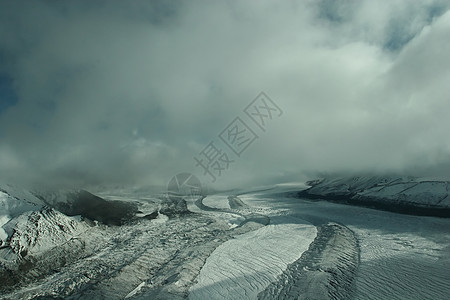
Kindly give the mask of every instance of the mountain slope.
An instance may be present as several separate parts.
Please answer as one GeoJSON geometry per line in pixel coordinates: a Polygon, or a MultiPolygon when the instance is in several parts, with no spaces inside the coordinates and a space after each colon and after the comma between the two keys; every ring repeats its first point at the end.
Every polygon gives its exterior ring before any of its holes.
{"type": "Polygon", "coordinates": [[[6,291],[18,284],[23,284],[39,278],[78,258],[84,253],[85,241],[78,238],[88,230],[91,226],[79,217],[70,217],[46,205],[45,201],[29,191],[11,185],[1,184],[0,189],[0,279],[1,284],[0,291],[6,291]]]}

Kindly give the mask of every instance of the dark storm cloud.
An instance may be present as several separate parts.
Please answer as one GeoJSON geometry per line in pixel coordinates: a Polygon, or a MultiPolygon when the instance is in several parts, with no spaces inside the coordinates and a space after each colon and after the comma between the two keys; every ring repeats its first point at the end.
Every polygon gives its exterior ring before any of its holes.
{"type": "Polygon", "coordinates": [[[449,161],[450,146],[446,113],[449,109],[449,62],[450,24],[449,1],[348,1],[337,3],[330,1],[253,1],[196,1],[192,2],[172,1],[119,1],[35,2],[5,1],[0,5],[0,71],[17,101],[2,91],[0,122],[0,177],[9,181],[50,181],[64,184],[165,184],[173,174],[184,171],[202,173],[195,165],[193,158],[262,90],[268,93],[285,112],[216,183],[224,185],[292,180],[304,172],[346,171],[417,172],[424,169],[428,175],[434,169],[444,174],[441,165],[449,161]]]}

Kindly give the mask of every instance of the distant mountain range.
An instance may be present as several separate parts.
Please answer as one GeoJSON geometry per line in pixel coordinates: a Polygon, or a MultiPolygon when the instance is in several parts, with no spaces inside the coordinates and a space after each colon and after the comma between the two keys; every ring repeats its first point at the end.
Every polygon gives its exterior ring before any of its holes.
{"type": "Polygon", "coordinates": [[[339,203],[362,206],[408,214],[444,217],[450,217],[450,207],[449,186],[450,182],[446,181],[439,181],[427,180],[411,177],[354,176],[352,177],[333,177],[314,180],[307,182],[310,187],[307,189],[296,193],[296,197],[310,199],[321,199],[339,203]]]}

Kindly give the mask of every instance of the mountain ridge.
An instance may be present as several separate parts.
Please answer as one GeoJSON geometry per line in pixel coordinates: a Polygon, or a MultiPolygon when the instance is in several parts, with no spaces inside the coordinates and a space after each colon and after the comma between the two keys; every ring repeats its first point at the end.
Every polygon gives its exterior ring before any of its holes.
{"type": "Polygon", "coordinates": [[[414,177],[365,176],[349,176],[347,177],[329,177],[308,181],[309,188],[296,193],[295,197],[310,199],[321,199],[339,203],[361,206],[401,213],[416,215],[444,217],[450,218],[450,201],[449,192],[450,182],[445,181],[422,179],[414,177]]]}

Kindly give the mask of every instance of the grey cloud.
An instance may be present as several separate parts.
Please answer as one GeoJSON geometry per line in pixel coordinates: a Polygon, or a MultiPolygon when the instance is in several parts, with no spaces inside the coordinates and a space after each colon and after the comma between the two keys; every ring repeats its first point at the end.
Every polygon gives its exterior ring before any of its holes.
{"type": "Polygon", "coordinates": [[[449,1],[397,1],[393,2],[347,1],[337,4],[296,1],[280,2],[141,1],[88,1],[65,3],[4,1],[0,6],[0,70],[12,79],[18,102],[0,114],[0,177],[7,181],[41,182],[50,181],[60,184],[90,185],[113,184],[135,185],[164,184],[177,172],[193,172],[206,181],[201,169],[195,167],[193,156],[200,152],[263,89],[285,110],[283,116],[271,122],[266,132],[225,172],[215,185],[228,186],[295,180],[309,172],[343,171],[418,172],[444,174],[441,165],[447,162],[450,149],[446,128],[450,128],[445,113],[448,109],[448,65],[449,1]]]}

